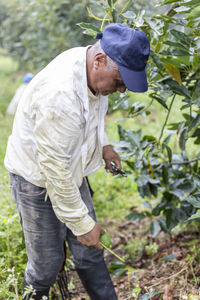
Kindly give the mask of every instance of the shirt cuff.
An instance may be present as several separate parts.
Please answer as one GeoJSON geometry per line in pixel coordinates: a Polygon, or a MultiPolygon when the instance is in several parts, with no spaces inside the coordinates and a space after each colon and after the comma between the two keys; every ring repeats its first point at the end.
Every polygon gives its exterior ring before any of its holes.
{"type": "Polygon", "coordinates": [[[71,224],[66,224],[68,228],[72,231],[75,236],[79,236],[85,234],[89,232],[93,229],[95,225],[95,221],[88,215],[85,215],[81,220],[74,223],[75,224],[69,223],[71,224]]]}

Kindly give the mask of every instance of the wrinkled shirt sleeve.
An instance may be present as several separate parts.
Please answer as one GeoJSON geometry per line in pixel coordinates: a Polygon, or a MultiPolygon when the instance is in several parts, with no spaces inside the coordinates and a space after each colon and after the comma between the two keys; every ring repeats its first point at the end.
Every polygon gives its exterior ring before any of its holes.
{"type": "Polygon", "coordinates": [[[61,222],[65,223],[68,228],[77,236],[87,233],[92,230],[95,224],[94,220],[88,215],[88,210],[81,197],[78,187],[74,181],[70,170],[71,150],[78,144],[78,140],[80,137],[80,130],[81,122],[78,114],[65,111],[53,105],[53,106],[40,107],[35,115],[35,122],[34,133],[36,141],[38,153],[38,161],[41,170],[46,180],[46,189],[52,203],[52,206],[56,215],[61,222]]]}
{"type": "Polygon", "coordinates": [[[104,133],[103,146],[109,145],[110,144],[109,141],[106,131],[104,133]]]}

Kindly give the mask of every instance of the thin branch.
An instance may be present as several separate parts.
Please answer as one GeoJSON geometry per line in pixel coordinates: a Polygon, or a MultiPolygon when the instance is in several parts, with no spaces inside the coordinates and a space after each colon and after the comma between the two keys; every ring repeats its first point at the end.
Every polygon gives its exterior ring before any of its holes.
{"type": "Polygon", "coordinates": [[[169,115],[173,104],[176,96],[176,94],[174,94],[174,95],[170,104],[170,105],[167,115],[166,119],[162,128],[160,136],[158,141],[160,144],[161,138],[162,138],[165,127],[168,121],[169,115]]]}
{"type": "Polygon", "coordinates": [[[188,266],[185,267],[179,271],[179,272],[168,277],[163,279],[152,285],[147,288],[151,288],[157,285],[158,285],[164,281],[172,278],[177,276],[184,271],[187,270],[188,266]]]}
{"type": "Polygon", "coordinates": [[[178,162],[171,162],[170,165],[178,165],[191,164],[192,163],[200,160],[200,158],[198,159],[194,159],[189,161],[188,159],[188,161],[178,162]]]}

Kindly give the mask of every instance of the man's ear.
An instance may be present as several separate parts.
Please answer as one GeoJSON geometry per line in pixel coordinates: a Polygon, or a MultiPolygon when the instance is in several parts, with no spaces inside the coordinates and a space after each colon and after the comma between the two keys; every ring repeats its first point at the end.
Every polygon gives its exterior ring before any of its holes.
{"type": "Polygon", "coordinates": [[[95,69],[98,69],[100,67],[105,67],[106,65],[106,54],[102,53],[97,53],[95,56],[94,61],[94,65],[95,69]]]}

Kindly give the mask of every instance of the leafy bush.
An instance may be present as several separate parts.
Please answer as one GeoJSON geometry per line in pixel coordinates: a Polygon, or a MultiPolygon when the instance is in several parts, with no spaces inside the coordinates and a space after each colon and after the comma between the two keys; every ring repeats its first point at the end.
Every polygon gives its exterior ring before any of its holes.
{"type": "MultiPolygon", "coordinates": [[[[99,31],[102,31],[107,22],[119,22],[134,28],[141,28],[149,38],[151,46],[151,53],[147,69],[149,81],[149,90],[148,94],[151,102],[156,101],[166,109],[167,115],[158,138],[151,136],[143,135],[141,131],[125,130],[119,126],[120,142],[117,143],[116,148],[121,154],[126,163],[135,175],[135,180],[141,197],[157,198],[157,203],[150,212],[146,210],[143,216],[157,217],[151,223],[151,231],[154,237],[162,230],[169,233],[178,223],[200,218],[198,211],[200,207],[200,195],[198,191],[200,186],[199,165],[200,156],[198,150],[191,154],[188,150],[187,144],[200,145],[200,132],[199,128],[200,120],[200,100],[199,96],[200,86],[200,12],[199,0],[186,1],[166,0],[162,3],[166,12],[150,16],[146,15],[144,10],[137,14],[132,10],[127,10],[126,4],[123,8],[118,7],[118,1],[110,0],[104,7],[99,31]],[[182,101],[181,112],[183,121],[168,125],[168,120],[172,107],[177,101],[182,101]],[[172,134],[178,138],[179,151],[173,150],[169,143],[172,134]],[[164,137],[166,127],[171,130],[171,134],[164,137]]],[[[143,114],[149,107],[137,103],[131,104],[127,101],[130,95],[126,93],[117,99],[112,97],[116,107],[125,108],[128,117],[143,114]]],[[[83,29],[87,28],[86,32],[94,36],[98,31],[88,24],[79,24],[83,29]]],[[[129,219],[135,219],[135,214],[129,214],[129,219]]],[[[90,10],[90,17],[95,17],[90,10]]]]}
{"type": "Polygon", "coordinates": [[[89,37],[82,37],[81,31],[78,26],[76,26],[80,19],[87,22],[88,18],[86,9],[87,1],[81,1],[76,0],[72,2],[69,0],[48,0],[42,1],[36,0],[28,1],[22,0],[8,1],[2,0],[2,6],[4,9],[4,14],[0,15],[0,27],[1,31],[0,36],[0,40],[2,47],[7,49],[10,54],[19,62],[19,67],[24,68],[25,64],[28,69],[40,69],[44,66],[57,55],[71,47],[88,44],[91,40],[89,37]]]}

